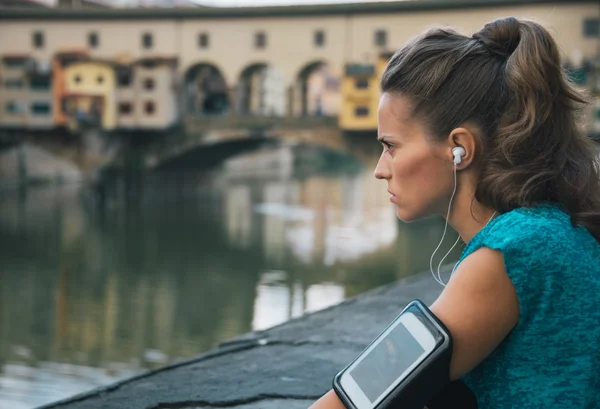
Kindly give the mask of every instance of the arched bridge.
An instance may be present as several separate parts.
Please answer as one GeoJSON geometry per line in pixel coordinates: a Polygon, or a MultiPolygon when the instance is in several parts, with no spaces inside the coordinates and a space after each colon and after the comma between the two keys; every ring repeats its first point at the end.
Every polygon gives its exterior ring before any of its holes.
{"type": "Polygon", "coordinates": [[[264,117],[227,115],[225,116],[189,116],[184,122],[183,131],[175,135],[166,138],[149,153],[146,163],[147,168],[158,170],[197,169],[214,167],[227,158],[249,150],[255,149],[267,143],[273,143],[277,141],[311,144],[343,152],[347,150],[342,133],[337,126],[337,117],[264,117]]]}

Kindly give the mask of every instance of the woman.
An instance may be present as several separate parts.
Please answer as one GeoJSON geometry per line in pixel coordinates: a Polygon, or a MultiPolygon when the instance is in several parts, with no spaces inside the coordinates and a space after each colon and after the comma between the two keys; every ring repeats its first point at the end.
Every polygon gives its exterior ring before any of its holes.
{"type": "MultiPolygon", "coordinates": [[[[450,379],[462,378],[475,394],[480,408],[600,408],[600,274],[600,178],[598,149],[580,130],[575,120],[586,99],[566,80],[555,41],[541,25],[511,17],[494,21],[470,38],[450,30],[434,29],[414,39],[392,57],[381,80],[382,95],[379,108],[379,139],[384,147],[374,177],[385,180],[399,219],[410,221],[443,214],[467,245],[451,279],[431,309],[451,331],[454,341],[450,379]],[[453,150],[461,156],[455,166],[453,150]]],[[[344,408],[332,390],[310,408],[344,408]]]]}

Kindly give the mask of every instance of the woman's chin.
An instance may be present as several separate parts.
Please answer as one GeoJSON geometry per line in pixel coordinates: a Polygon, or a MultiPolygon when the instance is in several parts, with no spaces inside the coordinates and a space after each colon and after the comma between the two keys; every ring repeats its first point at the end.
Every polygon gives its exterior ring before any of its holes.
{"type": "Polygon", "coordinates": [[[413,212],[410,212],[405,209],[398,206],[396,206],[396,213],[398,218],[403,222],[408,223],[416,221],[422,219],[423,217],[413,212]]]}

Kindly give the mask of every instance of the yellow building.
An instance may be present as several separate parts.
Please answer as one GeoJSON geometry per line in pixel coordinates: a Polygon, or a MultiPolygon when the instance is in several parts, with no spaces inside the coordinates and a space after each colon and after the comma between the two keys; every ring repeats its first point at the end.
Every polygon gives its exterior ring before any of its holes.
{"type": "Polygon", "coordinates": [[[113,66],[108,62],[88,60],[75,62],[66,67],[63,73],[64,87],[61,104],[69,123],[70,127],[78,127],[84,125],[98,125],[102,128],[108,130],[115,128],[116,124],[115,95],[115,72],[113,66]]]}
{"type": "Polygon", "coordinates": [[[341,94],[341,107],[339,117],[339,125],[342,130],[347,131],[371,131],[377,129],[377,114],[380,95],[379,84],[379,80],[391,55],[388,53],[383,53],[378,59],[376,64],[369,64],[363,65],[353,64],[347,65],[342,79],[341,94]]]}

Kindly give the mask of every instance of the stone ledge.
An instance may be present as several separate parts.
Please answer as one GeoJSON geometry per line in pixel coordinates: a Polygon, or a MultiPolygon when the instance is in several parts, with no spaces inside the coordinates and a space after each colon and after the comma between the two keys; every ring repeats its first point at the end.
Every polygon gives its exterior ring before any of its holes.
{"type": "Polygon", "coordinates": [[[308,315],[303,316],[267,330],[249,333],[223,343],[216,349],[193,359],[143,374],[133,378],[42,407],[44,409],[57,408],[86,409],[112,408],[135,409],[168,409],[234,408],[243,409],[306,408],[331,388],[332,377],[358,354],[373,338],[377,336],[409,301],[418,298],[428,304],[434,301],[442,289],[427,272],[410,277],[347,300],[336,306],[308,315]]]}

